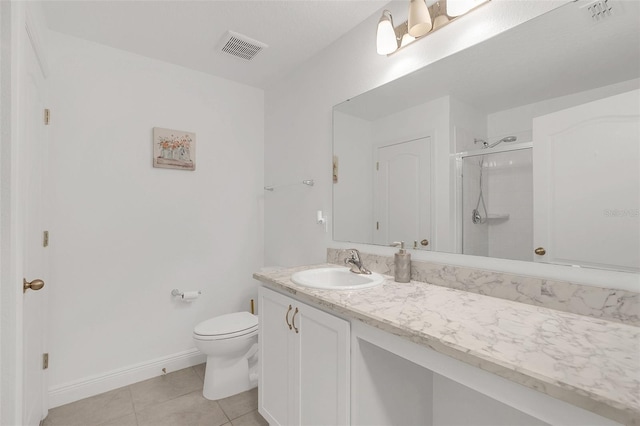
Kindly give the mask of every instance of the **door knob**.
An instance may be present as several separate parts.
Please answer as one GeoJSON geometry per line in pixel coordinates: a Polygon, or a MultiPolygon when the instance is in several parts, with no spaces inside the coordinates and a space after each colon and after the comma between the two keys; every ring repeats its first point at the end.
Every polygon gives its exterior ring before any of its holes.
{"type": "Polygon", "coordinates": [[[43,280],[39,279],[36,279],[30,282],[23,278],[23,293],[25,293],[29,289],[36,291],[34,290],[39,290],[43,288],[45,284],[43,280]]]}
{"type": "Polygon", "coordinates": [[[534,254],[542,256],[546,254],[546,250],[542,247],[539,247],[534,250],[534,254]]]}

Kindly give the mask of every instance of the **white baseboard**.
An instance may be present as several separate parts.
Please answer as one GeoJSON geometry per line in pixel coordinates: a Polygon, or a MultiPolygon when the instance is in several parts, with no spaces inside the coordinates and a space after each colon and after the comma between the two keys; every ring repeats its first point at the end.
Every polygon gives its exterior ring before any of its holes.
{"type": "Polygon", "coordinates": [[[194,348],[189,350],[110,371],[103,374],[91,376],[78,380],[49,388],[49,408],[53,408],[141,381],[162,375],[163,368],[170,372],[197,365],[206,361],[206,356],[194,348]]]}

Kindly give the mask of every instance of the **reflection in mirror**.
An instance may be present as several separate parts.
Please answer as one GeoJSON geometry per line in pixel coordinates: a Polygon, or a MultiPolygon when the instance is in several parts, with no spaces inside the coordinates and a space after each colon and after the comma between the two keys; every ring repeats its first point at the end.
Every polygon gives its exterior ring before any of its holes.
{"type": "Polygon", "coordinates": [[[612,15],[595,21],[583,2],[569,3],[493,38],[334,107],[334,156],[340,165],[338,175],[334,177],[334,240],[385,245],[403,240],[409,248],[628,271],[640,271],[640,153],[640,100],[640,3],[610,0],[612,15]]]}
{"type": "Polygon", "coordinates": [[[461,175],[462,185],[462,253],[466,254],[520,260],[531,260],[531,248],[533,244],[533,179],[531,144],[523,144],[528,146],[518,150],[498,151],[462,156],[462,171],[461,175]],[[515,234],[519,238],[511,238],[515,234]],[[490,211],[486,206],[492,206],[490,211]]]}

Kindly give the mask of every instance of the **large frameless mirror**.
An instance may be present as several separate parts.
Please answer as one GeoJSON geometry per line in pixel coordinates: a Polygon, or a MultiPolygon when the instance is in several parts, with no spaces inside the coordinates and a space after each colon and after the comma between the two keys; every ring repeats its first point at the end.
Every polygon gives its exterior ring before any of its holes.
{"type": "Polygon", "coordinates": [[[640,156],[639,152],[640,54],[640,3],[610,0],[611,14],[594,19],[584,2],[572,2],[488,40],[334,107],[334,240],[368,244],[387,245],[394,241],[405,241],[408,248],[638,272],[640,268],[640,156]]]}

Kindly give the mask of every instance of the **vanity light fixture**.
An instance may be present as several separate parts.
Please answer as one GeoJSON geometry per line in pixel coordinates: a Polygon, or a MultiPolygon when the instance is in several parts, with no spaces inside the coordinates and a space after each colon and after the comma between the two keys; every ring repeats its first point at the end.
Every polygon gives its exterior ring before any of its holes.
{"type": "Polygon", "coordinates": [[[491,0],[410,0],[408,15],[408,20],[395,27],[390,10],[384,10],[378,23],[377,36],[377,53],[381,55],[389,55],[418,39],[423,37],[441,28],[450,22],[491,0]]]}

